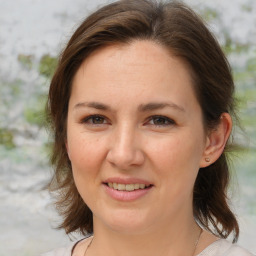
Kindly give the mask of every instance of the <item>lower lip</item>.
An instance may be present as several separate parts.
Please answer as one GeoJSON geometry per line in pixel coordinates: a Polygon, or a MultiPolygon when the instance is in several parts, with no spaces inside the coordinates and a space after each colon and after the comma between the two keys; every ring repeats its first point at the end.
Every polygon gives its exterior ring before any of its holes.
{"type": "Polygon", "coordinates": [[[144,196],[149,193],[152,188],[152,186],[149,187],[144,189],[139,189],[131,191],[122,191],[116,190],[112,188],[111,188],[105,184],[104,183],[105,190],[109,196],[116,200],[121,201],[133,201],[138,199],[144,196]]]}

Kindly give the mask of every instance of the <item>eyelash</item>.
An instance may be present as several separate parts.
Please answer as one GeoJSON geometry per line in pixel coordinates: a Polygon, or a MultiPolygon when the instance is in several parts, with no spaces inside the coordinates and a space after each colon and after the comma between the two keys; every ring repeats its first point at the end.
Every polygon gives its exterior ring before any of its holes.
{"type": "Polygon", "coordinates": [[[104,121],[107,120],[106,117],[105,117],[101,115],[91,115],[87,117],[82,119],[81,122],[83,124],[87,124],[98,125],[102,125],[107,123],[93,123],[93,119],[94,121],[97,117],[98,118],[104,121]]]}
{"type": "Polygon", "coordinates": [[[165,123],[160,124],[156,124],[154,123],[149,125],[153,125],[159,127],[163,127],[177,124],[175,122],[175,121],[165,116],[158,115],[154,115],[154,116],[149,117],[148,121],[146,123],[150,122],[151,121],[155,122],[154,121],[154,120],[159,119],[165,123]]]}

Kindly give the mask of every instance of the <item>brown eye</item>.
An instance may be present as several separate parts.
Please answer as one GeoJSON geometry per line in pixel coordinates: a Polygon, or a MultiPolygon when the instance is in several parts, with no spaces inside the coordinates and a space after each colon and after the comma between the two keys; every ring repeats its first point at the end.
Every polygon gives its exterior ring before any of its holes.
{"type": "Polygon", "coordinates": [[[96,116],[91,118],[93,124],[103,124],[104,122],[104,118],[99,116],[96,116]]]}
{"type": "Polygon", "coordinates": [[[105,124],[107,123],[106,119],[102,116],[98,115],[91,115],[93,116],[89,116],[83,119],[81,123],[87,124],[91,124],[98,125],[105,124]]]}
{"type": "Polygon", "coordinates": [[[157,118],[153,118],[152,120],[155,125],[164,125],[168,123],[166,119],[162,117],[155,117],[157,118]]]}
{"type": "Polygon", "coordinates": [[[173,120],[167,117],[163,116],[152,116],[149,121],[148,123],[151,125],[160,126],[164,126],[173,125],[176,123],[173,120]]]}

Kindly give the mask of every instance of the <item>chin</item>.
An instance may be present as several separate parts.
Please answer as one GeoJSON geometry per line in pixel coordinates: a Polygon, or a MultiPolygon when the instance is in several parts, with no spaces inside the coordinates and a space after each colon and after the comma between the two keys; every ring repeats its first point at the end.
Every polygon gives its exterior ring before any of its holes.
{"type": "Polygon", "coordinates": [[[107,227],[116,232],[124,234],[138,234],[142,233],[150,227],[153,222],[150,217],[137,210],[130,210],[127,209],[123,210],[119,210],[115,212],[112,211],[111,215],[107,215],[109,216],[109,218],[105,218],[100,221],[105,224],[107,227]]]}

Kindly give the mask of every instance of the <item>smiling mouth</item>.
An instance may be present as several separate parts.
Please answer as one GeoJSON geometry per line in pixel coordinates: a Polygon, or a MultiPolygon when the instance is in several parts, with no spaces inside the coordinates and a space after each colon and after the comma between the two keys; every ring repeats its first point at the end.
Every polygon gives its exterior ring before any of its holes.
{"type": "Polygon", "coordinates": [[[104,184],[111,188],[119,191],[128,191],[141,190],[146,189],[150,187],[152,187],[152,185],[140,184],[139,183],[133,184],[127,184],[115,183],[109,182],[104,184]]]}

